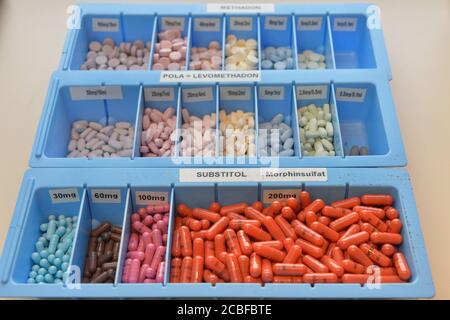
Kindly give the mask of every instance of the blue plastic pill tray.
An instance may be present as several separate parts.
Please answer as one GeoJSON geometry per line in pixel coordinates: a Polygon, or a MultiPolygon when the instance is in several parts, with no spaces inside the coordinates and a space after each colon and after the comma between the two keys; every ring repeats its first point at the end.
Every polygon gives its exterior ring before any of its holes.
{"type": "Polygon", "coordinates": [[[0,262],[0,297],[233,297],[278,298],[416,298],[434,296],[434,288],[409,177],[405,169],[384,167],[406,166],[406,158],[389,84],[391,73],[375,6],[364,4],[332,5],[204,5],[196,4],[162,5],[83,4],[76,7],[74,25],[68,32],[58,70],[52,76],[29,162],[31,167],[24,177],[0,262]],[[387,193],[394,197],[403,223],[401,248],[413,273],[409,283],[385,284],[377,287],[355,284],[216,284],[171,284],[169,278],[171,245],[176,205],[183,202],[191,206],[207,206],[214,200],[224,205],[239,202],[267,201],[266,194],[285,195],[305,190],[327,202],[368,193],[387,193]],[[295,55],[309,49],[325,54],[327,67],[323,70],[300,70],[296,61],[293,70],[262,70],[259,62],[255,78],[232,81],[187,81],[177,77],[189,69],[172,74],[176,79],[166,80],[163,72],[150,70],[132,71],[80,71],[90,41],[112,37],[116,42],[140,40],[154,44],[158,33],[175,24],[188,39],[188,62],[190,46],[204,46],[214,39],[224,46],[226,35],[231,34],[258,39],[258,56],[266,46],[289,46],[295,55]],[[182,158],[177,146],[173,158],[143,158],[139,152],[143,111],[148,107],[163,110],[170,106],[176,108],[177,126],[181,127],[181,108],[187,108],[191,114],[199,116],[209,113],[240,108],[254,113],[257,134],[259,125],[281,112],[293,131],[295,155],[288,157],[262,157],[259,151],[254,157],[222,158],[216,155],[208,158],[182,158]],[[28,284],[27,279],[32,263],[30,257],[39,233],[39,226],[51,214],[78,216],[79,222],[70,259],[71,271],[83,270],[89,232],[105,219],[123,227],[119,263],[115,281],[111,284],[28,284]],[[140,207],[160,201],[170,202],[170,218],[164,282],[160,284],[123,284],[121,278],[130,229],[130,215],[140,207]],[[110,124],[120,121],[130,121],[136,129],[132,156],[127,158],[66,159],[72,121],[81,119],[110,124]],[[311,103],[331,105],[336,157],[309,157],[302,154],[297,109],[311,103]],[[349,149],[354,145],[365,146],[370,150],[368,156],[349,156],[349,149]],[[282,173],[303,171],[304,175],[267,175],[266,171],[276,168],[282,173]],[[248,21],[247,30],[232,30],[235,19],[248,21]],[[209,98],[199,101],[189,100],[189,91],[209,98]],[[213,30],[198,28],[200,21],[209,21],[213,30]],[[271,26],[274,20],[281,22],[275,31],[271,26]],[[95,98],[87,91],[94,91],[99,94],[95,98]],[[105,198],[95,198],[100,192],[105,198]]]}

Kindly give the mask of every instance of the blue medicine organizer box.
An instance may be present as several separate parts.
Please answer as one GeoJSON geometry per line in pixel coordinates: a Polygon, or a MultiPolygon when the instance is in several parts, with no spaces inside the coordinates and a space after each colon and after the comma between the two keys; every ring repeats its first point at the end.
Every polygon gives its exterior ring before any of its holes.
{"type": "Polygon", "coordinates": [[[60,297],[215,297],[316,298],[413,298],[434,296],[434,287],[409,176],[404,168],[386,168],[406,166],[406,158],[389,83],[391,73],[381,29],[368,27],[376,8],[366,4],[330,5],[262,5],[249,11],[251,4],[232,7],[194,4],[168,5],[157,4],[127,5],[80,4],[78,8],[80,27],[68,30],[58,70],[51,76],[48,92],[30,158],[30,169],[25,173],[0,262],[0,296],[60,297]],[[169,278],[170,263],[166,263],[165,277],[163,284],[125,284],[120,281],[129,234],[131,213],[144,205],[137,198],[138,191],[161,195],[171,204],[166,262],[170,262],[170,252],[176,205],[182,201],[191,206],[207,206],[214,200],[224,205],[242,201],[251,202],[264,199],[265,190],[280,190],[307,190],[328,202],[367,193],[387,193],[393,195],[403,223],[401,251],[406,255],[413,276],[408,283],[384,284],[376,288],[351,284],[219,284],[173,284],[169,278]],[[223,49],[226,36],[231,33],[230,22],[238,16],[251,19],[251,29],[241,36],[255,38],[258,42],[258,56],[266,46],[289,46],[295,54],[310,49],[323,53],[328,67],[323,70],[301,70],[295,61],[294,69],[279,71],[257,69],[260,81],[208,82],[162,82],[161,72],[152,70],[131,71],[81,71],[80,67],[84,60],[89,42],[111,36],[116,42],[140,40],[154,43],[158,33],[165,28],[167,19],[176,19],[188,41],[188,53],[190,46],[205,46],[212,40],[219,41],[223,49]],[[222,158],[217,155],[207,159],[194,159],[181,156],[177,147],[175,158],[141,158],[139,150],[143,110],[148,107],[164,110],[169,106],[176,108],[177,126],[181,127],[181,108],[187,108],[191,114],[198,115],[240,108],[254,113],[257,136],[259,124],[270,120],[276,113],[283,113],[287,124],[293,128],[294,156],[274,159],[257,153],[255,157],[222,158]],[[63,284],[30,284],[26,282],[32,263],[30,256],[39,233],[39,226],[49,215],[61,213],[78,217],[79,221],[69,264],[83,269],[89,233],[93,226],[104,220],[123,226],[119,264],[113,284],[81,284],[76,288],[63,284]],[[72,122],[81,118],[105,124],[128,120],[135,128],[133,154],[127,158],[109,158],[86,159],[66,158],[72,122]],[[331,109],[336,157],[309,157],[302,154],[297,109],[311,103],[321,104],[330,103],[331,109]],[[326,178],[319,181],[304,179],[230,181],[185,180],[183,170],[248,170],[271,167],[275,162],[282,169],[318,169],[326,172],[326,178]],[[97,189],[112,190],[120,197],[113,203],[97,203],[92,195],[97,189]],[[102,89],[104,96],[94,99],[85,99],[73,94],[74,89],[102,89]],[[196,19],[215,19],[218,25],[214,32],[196,31],[196,19]],[[350,156],[349,149],[354,145],[368,146],[368,156],[350,156]],[[200,102],[190,101],[186,92],[207,92],[208,99],[200,102]],[[281,17],[284,24],[283,30],[269,30],[267,20],[281,17]],[[52,201],[49,190],[70,194],[68,201],[52,201]],[[227,101],[230,90],[244,92],[243,98],[227,101]],[[98,20],[111,22],[111,29],[94,28],[98,20]],[[165,99],[155,99],[155,93],[164,93],[165,99]],[[266,95],[267,91],[276,92],[276,98],[266,95]]]}

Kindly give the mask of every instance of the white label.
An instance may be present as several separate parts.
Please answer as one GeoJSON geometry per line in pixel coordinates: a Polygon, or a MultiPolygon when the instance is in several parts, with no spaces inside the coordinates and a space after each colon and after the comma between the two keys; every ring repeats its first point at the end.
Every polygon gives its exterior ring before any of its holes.
{"type": "Polygon", "coordinates": [[[319,85],[315,86],[297,86],[296,91],[297,100],[304,99],[304,100],[313,99],[326,99],[328,96],[328,85],[319,85]]]}
{"type": "Polygon", "coordinates": [[[213,82],[259,82],[261,79],[261,75],[260,71],[256,70],[254,71],[162,71],[160,75],[160,82],[172,83],[176,83],[180,82],[185,83],[213,82]]]}
{"type": "Polygon", "coordinates": [[[212,101],[213,99],[212,87],[206,87],[202,88],[186,88],[182,90],[183,97],[183,101],[186,102],[195,102],[212,101]]]}
{"type": "Polygon", "coordinates": [[[287,17],[285,16],[268,16],[266,17],[265,18],[265,22],[264,26],[266,30],[286,30],[287,26],[287,17]]]}
{"type": "Polygon", "coordinates": [[[143,191],[136,191],[135,194],[135,200],[137,205],[148,205],[163,204],[168,202],[169,200],[169,193],[167,192],[144,191],[143,191]]]}
{"type": "Polygon", "coordinates": [[[208,3],[207,6],[207,12],[212,13],[237,13],[235,12],[244,13],[270,13],[275,12],[275,4],[250,4],[228,3],[208,3]]]}
{"type": "Polygon", "coordinates": [[[93,203],[121,203],[121,194],[120,190],[116,189],[92,189],[91,192],[91,198],[93,203]]]}
{"type": "Polygon", "coordinates": [[[259,87],[258,94],[259,92],[259,98],[265,100],[283,100],[285,96],[284,95],[284,88],[283,86],[279,86],[277,87],[259,87]]]}
{"type": "Polygon", "coordinates": [[[316,31],[321,30],[322,26],[322,22],[323,18],[321,17],[299,17],[298,22],[297,29],[301,31],[316,31]]]}
{"type": "Polygon", "coordinates": [[[253,29],[253,18],[251,17],[230,17],[230,30],[233,31],[252,31],[253,29]]]}
{"type": "Polygon", "coordinates": [[[300,199],[300,197],[301,189],[264,189],[263,192],[263,202],[266,203],[271,203],[276,200],[278,201],[282,200],[286,200],[290,198],[300,199]]]}
{"type": "Polygon", "coordinates": [[[194,31],[198,31],[205,32],[203,31],[210,32],[219,32],[221,28],[221,20],[218,18],[195,18],[194,21],[194,31]]]}
{"type": "Polygon", "coordinates": [[[107,86],[85,87],[80,87],[71,87],[69,88],[72,100],[90,100],[111,99],[122,99],[122,86],[107,86]]]}
{"type": "Polygon", "coordinates": [[[176,90],[172,87],[156,87],[154,88],[144,88],[144,97],[145,101],[173,101],[175,98],[174,91],[176,90]]]}
{"type": "Polygon", "coordinates": [[[346,31],[351,32],[356,30],[357,26],[357,18],[335,18],[334,23],[333,30],[336,31],[346,31]]]}
{"type": "Polygon", "coordinates": [[[359,102],[363,102],[365,99],[366,92],[367,90],[366,89],[350,88],[337,88],[336,91],[336,100],[338,101],[359,102]]]}
{"type": "Polygon", "coordinates": [[[328,181],[327,168],[197,168],[195,169],[179,169],[179,182],[197,182],[201,183],[205,182],[209,183],[214,182],[297,182],[328,181]]]}
{"type": "Polygon", "coordinates": [[[93,18],[92,21],[92,30],[95,32],[118,32],[119,30],[119,19],[115,18],[108,19],[104,18],[93,18]]]}
{"type": "Polygon", "coordinates": [[[245,100],[247,101],[251,99],[251,87],[221,87],[220,90],[220,99],[223,100],[245,100]]]}
{"type": "Polygon", "coordinates": [[[170,29],[177,29],[181,31],[184,31],[185,22],[185,18],[183,17],[162,17],[161,20],[161,29],[164,31],[170,29]]]}
{"type": "Polygon", "coordinates": [[[76,202],[80,201],[78,190],[75,188],[69,188],[67,189],[57,189],[49,190],[49,194],[52,202],[54,204],[59,203],[76,202]]]}

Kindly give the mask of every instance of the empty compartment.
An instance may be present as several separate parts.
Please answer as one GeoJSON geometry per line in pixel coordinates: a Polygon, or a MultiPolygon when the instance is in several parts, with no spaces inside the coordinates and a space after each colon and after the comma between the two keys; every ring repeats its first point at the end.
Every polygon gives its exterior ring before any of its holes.
{"type": "Polygon", "coordinates": [[[181,88],[181,114],[180,121],[182,122],[181,129],[179,133],[180,137],[179,144],[179,154],[183,157],[213,157],[216,155],[217,123],[217,86],[187,86],[181,88]]]}
{"type": "Polygon", "coordinates": [[[248,70],[255,70],[259,69],[260,43],[260,35],[258,27],[259,17],[255,16],[245,16],[231,15],[226,17],[226,24],[225,65],[225,70],[239,70],[243,71],[248,70]]]}
{"type": "Polygon", "coordinates": [[[77,34],[69,63],[69,70],[146,70],[148,67],[155,16],[152,14],[145,15],[133,14],[119,15],[84,15],[80,27],[77,34]]]}
{"type": "Polygon", "coordinates": [[[24,221],[19,239],[14,246],[14,253],[12,280],[16,283],[27,283],[32,284],[36,283],[57,284],[61,285],[65,279],[65,275],[70,265],[71,258],[82,206],[85,195],[82,187],[65,188],[49,187],[36,189],[29,199],[24,199],[30,203],[24,217],[24,221]]]}
{"type": "Polygon", "coordinates": [[[131,200],[129,204],[128,213],[124,226],[124,244],[121,249],[120,269],[118,271],[118,282],[122,285],[140,284],[143,283],[147,284],[154,283],[160,285],[165,281],[166,271],[167,267],[166,262],[169,237],[168,233],[170,221],[171,199],[171,191],[170,187],[140,186],[131,187],[131,200]]]}
{"type": "Polygon", "coordinates": [[[306,69],[310,70],[315,69],[333,69],[334,65],[330,35],[327,16],[323,15],[315,15],[311,16],[307,15],[300,15],[295,17],[296,21],[297,60],[299,69],[306,69]]]}
{"type": "Polygon", "coordinates": [[[133,146],[139,94],[139,86],[71,86],[69,87],[62,87],[58,90],[52,111],[48,132],[45,138],[45,155],[49,158],[88,158],[107,157],[111,158],[118,157],[131,157],[133,153],[133,146]]]}
{"type": "Polygon", "coordinates": [[[258,86],[258,97],[257,101],[258,111],[258,149],[260,157],[287,157],[299,155],[298,126],[295,105],[293,95],[292,84],[283,84],[281,85],[262,85],[258,86]]]}
{"type": "Polygon", "coordinates": [[[279,70],[292,69],[296,69],[295,52],[295,44],[292,23],[292,16],[288,15],[264,15],[260,17],[261,25],[261,69],[266,70],[274,69],[279,70]]]}
{"type": "Polygon", "coordinates": [[[182,15],[176,15],[172,16],[159,16],[157,19],[155,34],[152,50],[152,59],[151,70],[170,70],[174,71],[187,69],[187,65],[186,61],[189,60],[188,45],[188,38],[190,31],[190,17],[182,15]]]}
{"type": "Polygon", "coordinates": [[[138,143],[136,144],[140,146],[140,153],[142,157],[169,157],[175,154],[175,143],[177,140],[176,134],[177,120],[177,112],[179,96],[179,89],[175,86],[150,86],[143,89],[143,107],[139,128],[140,134],[137,135],[138,143]]]}
{"type": "Polygon", "coordinates": [[[302,156],[343,156],[343,151],[339,123],[338,114],[334,100],[334,94],[330,84],[304,84],[296,86],[297,111],[299,128],[299,133],[301,144],[301,152],[302,156]]]}
{"type": "Polygon", "coordinates": [[[255,137],[257,128],[256,117],[257,117],[255,105],[255,87],[246,85],[238,85],[234,86],[219,86],[219,126],[220,132],[219,143],[219,151],[221,156],[232,157],[256,156],[256,141],[255,137]]]}
{"type": "Polygon", "coordinates": [[[195,16],[191,18],[192,24],[190,42],[190,57],[189,70],[221,70],[223,65],[224,24],[224,19],[220,16],[195,16]]]}
{"type": "Polygon", "coordinates": [[[376,68],[376,64],[371,40],[370,31],[367,26],[367,17],[362,15],[330,15],[334,54],[336,66],[336,68],[376,68]]]}
{"type": "Polygon", "coordinates": [[[335,84],[335,90],[336,102],[340,125],[343,146],[346,156],[352,156],[383,155],[388,153],[389,151],[384,124],[375,85],[366,83],[367,84],[335,84]]]}

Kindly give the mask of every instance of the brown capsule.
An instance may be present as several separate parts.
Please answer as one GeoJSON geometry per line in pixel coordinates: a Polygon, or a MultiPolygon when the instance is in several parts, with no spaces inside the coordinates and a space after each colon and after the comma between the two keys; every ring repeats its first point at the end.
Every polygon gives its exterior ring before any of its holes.
{"type": "Polygon", "coordinates": [[[102,269],[105,270],[113,269],[114,271],[117,267],[117,261],[112,261],[114,262],[107,262],[103,264],[102,265],[102,269]]]}
{"type": "Polygon", "coordinates": [[[95,273],[97,269],[97,264],[98,256],[96,251],[93,251],[89,253],[88,262],[88,269],[91,274],[95,273]]]}
{"type": "Polygon", "coordinates": [[[111,228],[111,232],[117,234],[121,235],[122,231],[122,228],[117,226],[112,226],[111,228]]]}
{"type": "Polygon", "coordinates": [[[115,242],[120,242],[121,238],[121,234],[117,233],[110,233],[110,239],[114,241],[115,242]]]}
{"type": "Polygon", "coordinates": [[[91,232],[91,236],[97,237],[101,235],[103,233],[110,230],[111,226],[112,225],[108,222],[105,222],[103,223],[91,232]]]}
{"type": "Polygon", "coordinates": [[[104,252],[105,247],[105,243],[102,238],[98,238],[97,241],[97,246],[96,251],[98,256],[101,256],[104,252]]]}
{"type": "Polygon", "coordinates": [[[97,237],[95,237],[91,236],[89,241],[88,248],[88,252],[96,251],[97,245],[97,237]]]}
{"type": "Polygon", "coordinates": [[[112,253],[113,251],[114,241],[111,239],[106,243],[105,248],[105,253],[110,252],[112,253]]]}
{"type": "Polygon", "coordinates": [[[108,231],[101,234],[102,239],[106,242],[109,241],[110,237],[111,237],[111,233],[108,231]]]}
{"type": "Polygon", "coordinates": [[[93,274],[91,278],[92,279],[96,278],[98,276],[102,273],[102,269],[101,268],[97,268],[95,272],[93,274]]]}
{"type": "Polygon", "coordinates": [[[103,283],[107,281],[110,277],[108,270],[101,273],[97,276],[92,279],[91,282],[92,283],[103,283]]]}
{"type": "Polygon", "coordinates": [[[98,263],[97,261],[98,266],[102,266],[103,264],[111,261],[113,257],[113,253],[112,252],[108,252],[98,257],[98,263]]]}
{"type": "Polygon", "coordinates": [[[113,248],[113,261],[117,261],[118,259],[119,254],[120,244],[119,242],[115,242],[113,248]]]}

